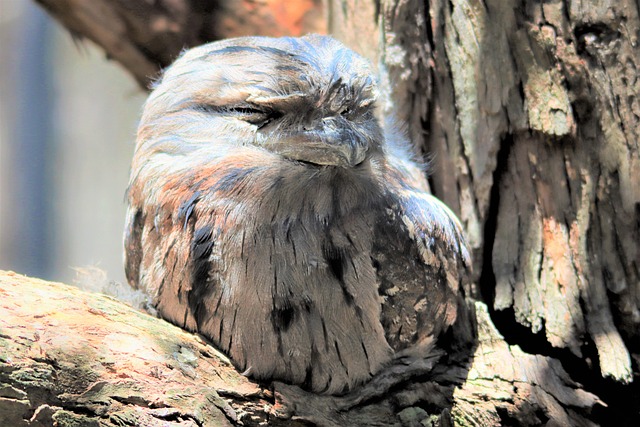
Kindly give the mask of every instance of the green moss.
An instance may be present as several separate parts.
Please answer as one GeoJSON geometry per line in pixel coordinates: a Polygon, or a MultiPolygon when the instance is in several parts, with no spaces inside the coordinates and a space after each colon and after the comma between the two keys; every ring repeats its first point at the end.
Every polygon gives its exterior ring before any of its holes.
{"type": "Polygon", "coordinates": [[[100,427],[100,423],[97,419],[83,415],[75,414],[75,413],[63,410],[58,410],[52,417],[58,427],[100,427]]]}

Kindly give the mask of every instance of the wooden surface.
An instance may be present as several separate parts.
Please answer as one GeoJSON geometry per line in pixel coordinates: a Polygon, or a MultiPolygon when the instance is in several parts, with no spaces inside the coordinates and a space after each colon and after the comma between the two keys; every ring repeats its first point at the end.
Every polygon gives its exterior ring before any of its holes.
{"type": "Polygon", "coordinates": [[[456,326],[456,335],[463,339],[448,346],[449,352],[435,352],[433,357],[397,367],[351,393],[340,397],[311,394],[296,387],[277,383],[266,389],[236,372],[227,359],[199,337],[139,311],[109,296],[85,292],[71,286],[29,278],[12,272],[0,271],[0,425],[22,426],[57,425],[62,426],[85,425],[118,426],[127,425],[174,426],[262,425],[267,422],[274,425],[300,425],[308,423],[324,426],[415,425],[426,420],[488,426],[499,426],[505,414],[524,425],[538,425],[540,414],[563,425],[594,425],[587,420],[588,412],[601,401],[571,380],[558,362],[550,358],[525,354],[517,347],[509,346],[491,324],[486,307],[480,303],[470,304],[470,316],[464,316],[456,326]]]}
{"type": "Polygon", "coordinates": [[[173,425],[230,425],[255,411],[264,418],[270,406],[271,395],[236,372],[227,359],[197,336],[189,334],[170,324],[140,312],[108,296],[88,293],[67,285],[28,278],[11,272],[0,272],[0,411],[0,426],[40,425],[50,426],[56,421],[60,426],[83,425],[133,425],[156,426],[173,425]]]}
{"type": "Polygon", "coordinates": [[[502,317],[531,330],[529,336],[541,335],[551,348],[567,349],[576,357],[571,364],[588,357],[583,352],[596,348],[595,374],[628,384],[633,379],[630,349],[640,337],[640,280],[638,269],[640,232],[637,207],[640,202],[640,168],[638,148],[638,105],[634,95],[640,88],[637,78],[625,78],[640,67],[640,51],[636,42],[639,27],[637,3],[597,1],[578,5],[573,2],[532,2],[520,9],[515,2],[489,1],[468,1],[434,11],[433,18],[442,20],[435,27],[436,98],[427,145],[439,154],[436,162],[451,174],[433,174],[434,190],[453,206],[458,208],[472,244],[478,247],[475,256],[481,280],[480,287],[492,308],[510,315],[502,317]]]}

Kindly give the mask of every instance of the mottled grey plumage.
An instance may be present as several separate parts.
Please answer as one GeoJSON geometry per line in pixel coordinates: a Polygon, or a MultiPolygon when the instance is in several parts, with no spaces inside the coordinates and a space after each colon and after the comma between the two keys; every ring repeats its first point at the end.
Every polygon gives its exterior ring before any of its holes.
{"type": "Polygon", "coordinates": [[[318,392],[341,393],[367,380],[400,354],[418,354],[456,319],[459,277],[469,263],[458,220],[441,202],[426,193],[426,182],[406,151],[384,136],[373,112],[377,89],[366,61],[330,37],[309,36],[301,38],[239,38],[204,45],[187,51],[168,69],[147,101],[139,129],[129,191],[129,209],[125,241],[127,278],[133,286],[147,290],[161,316],[187,329],[204,334],[229,355],[238,368],[259,379],[282,380],[318,392]]]}

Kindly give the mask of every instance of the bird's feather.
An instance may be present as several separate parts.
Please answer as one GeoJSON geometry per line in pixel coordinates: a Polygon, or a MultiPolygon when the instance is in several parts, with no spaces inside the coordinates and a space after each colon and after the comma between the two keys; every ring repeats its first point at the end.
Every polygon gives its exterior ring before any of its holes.
{"type": "Polygon", "coordinates": [[[469,263],[458,220],[445,206],[430,195],[419,167],[386,141],[372,111],[377,89],[365,60],[329,37],[310,36],[299,39],[242,38],[209,44],[186,52],[165,74],[147,102],[141,122],[128,193],[129,208],[125,238],[125,264],[129,283],[148,292],[160,315],[183,328],[203,334],[229,355],[237,368],[258,379],[287,381],[317,392],[342,393],[368,380],[400,354],[418,354],[455,320],[460,277],[469,263]]]}

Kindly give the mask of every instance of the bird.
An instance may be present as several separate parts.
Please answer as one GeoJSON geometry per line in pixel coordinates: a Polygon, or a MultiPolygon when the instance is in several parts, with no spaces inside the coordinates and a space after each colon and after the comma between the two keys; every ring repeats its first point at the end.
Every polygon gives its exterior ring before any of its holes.
{"type": "Polygon", "coordinates": [[[459,220],[445,204],[430,194],[423,163],[417,161],[403,135],[377,118],[376,109],[379,92],[372,64],[331,36],[309,35],[298,38],[242,37],[213,42],[186,50],[161,74],[144,106],[138,130],[127,195],[127,213],[124,237],[126,279],[134,288],[146,291],[159,316],[187,330],[203,335],[228,356],[238,370],[259,381],[280,381],[319,394],[340,395],[356,389],[402,357],[419,357],[455,322],[463,292],[461,283],[470,266],[470,255],[459,220]]]}

